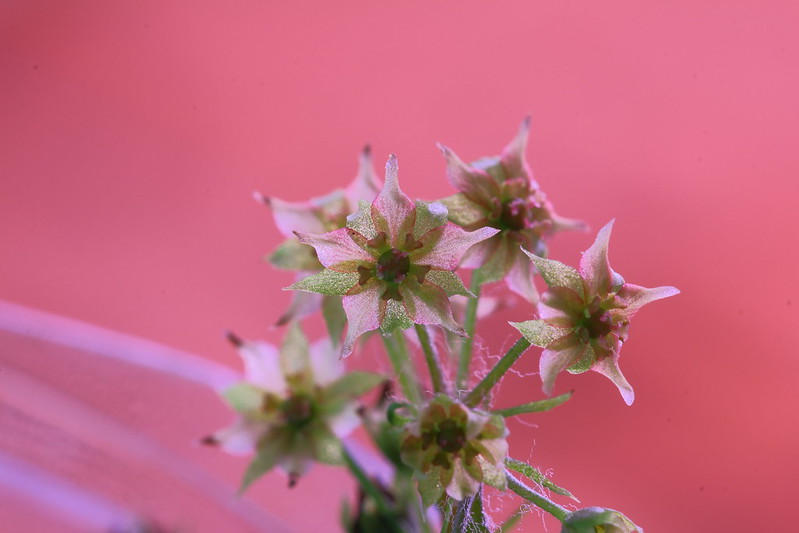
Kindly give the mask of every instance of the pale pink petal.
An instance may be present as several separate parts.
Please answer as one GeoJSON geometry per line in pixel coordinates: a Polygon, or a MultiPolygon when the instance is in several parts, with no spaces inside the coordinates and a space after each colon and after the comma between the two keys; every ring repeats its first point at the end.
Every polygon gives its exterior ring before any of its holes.
{"type": "Polygon", "coordinates": [[[341,272],[355,272],[360,264],[364,262],[374,262],[372,256],[358,245],[353,238],[353,234],[360,240],[364,238],[349,228],[342,228],[323,234],[312,234],[296,232],[299,241],[314,247],[320,262],[326,267],[341,272]]]}
{"type": "Polygon", "coordinates": [[[475,269],[480,267],[485,264],[489,257],[496,252],[498,247],[504,243],[500,235],[496,237],[484,240],[472,246],[464,255],[459,267],[470,269],[475,269]]]}
{"type": "Polygon", "coordinates": [[[362,200],[372,203],[382,187],[382,181],[377,175],[374,169],[370,146],[366,144],[359,157],[359,170],[357,175],[353,181],[346,189],[346,196],[350,204],[353,208],[357,207],[357,203],[362,200]]]}
{"type": "Polygon", "coordinates": [[[358,413],[358,403],[354,402],[346,406],[343,411],[328,419],[328,425],[333,434],[340,438],[344,438],[354,431],[361,423],[361,418],[358,413]]]}
{"type": "MultiPolygon", "coordinates": [[[[276,326],[282,326],[293,320],[298,320],[315,313],[320,310],[322,305],[323,295],[316,293],[300,291],[293,291],[292,298],[289,307],[277,321],[276,326]]],[[[298,279],[301,279],[310,274],[309,272],[302,272],[298,279]]]]}
{"type": "Polygon", "coordinates": [[[321,221],[312,210],[313,206],[309,203],[294,203],[286,202],[276,198],[264,198],[263,200],[271,207],[276,225],[281,233],[287,237],[293,237],[295,231],[311,233],[324,233],[326,229],[321,221]]]}
{"type": "Polygon", "coordinates": [[[526,149],[530,129],[531,117],[527,116],[523,121],[516,136],[502,151],[500,158],[508,179],[523,177],[529,178],[534,187],[538,187],[532,179],[532,174],[526,162],[524,154],[526,149]]]}
{"type": "Polygon", "coordinates": [[[402,297],[402,303],[408,315],[414,323],[424,325],[437,325],[442,326],[460,336],[466,336],[465,330],[454,320],[449,300],[444,290],[427,282],[420,284],[410,280],[400,287],[402,297]]]}
{"type": "Polygon", "coordinates": [[[480,483],[471,476],[466,470],[462,463],[462,459],[458,458],[453,463],[453,473],[450,481],[446,488],[446,493],[452,498],[459,501],[464,499],[477,493],[480,483]]]}
{"type": "Polygon", "coordinates": [[[674,287],[668,286],[664,286],[653,288],[647,288],[625,282],[618,294],[619,299],[626,304],[626,308],[622,312],[628,318],[632,316],[643,306],[651,302],[679,294],[681,292],[674,287]]]}
{"type": "Polygon", "coordinates": [[[490,206],[492,199],[500,197],[500,188],[496,180],[483,170],[477,169],[464,163],[451,149],[439,143],[438,146],[447,161],[447,176],[451,184],[473,202],[486,207],[490,206]]]}
{"type": "Polygon", "coordinates": [[[266,428],[264,425],[251,422],[243,418],[239,418],[230,426],[214,433],[212,436],[213,441],[226,451],[233,454],[249,454],[254,452],[258,441],[262,435],[266,428]]]}
{"type": "Polygon", "coordinates": [[[497,228],[485,227],[472,232],[468,232],[449,222],[443,226],[433,229],[421,238],[423,244],[430,241],[434,243],[432,247],[426,246],[416,252],[410,253],[413,264],[427,265],[440,270],[453,270],[457,267],[465,253],[474,245],[491,237],[499,232],[497,228]]]}
{"type": "Polygon", "coordinates": [[[279,353],[276,347],[263,342],[244,341],[239,347],[238,351],[243,360],[245,368],[245,380],[250,383],[267,391],[282,395],[287,387],[281,370],[279,353]]]}
{"type": "Polygon", "coordinates": [[[382,285],[373,279],[368,283],[362,291],[356,294],[343,296],[342,302],[348,321],[348,329],[340,353],[340,357],[346,357],[352,352],[355,342],[360,335],[378,328],[381,322],[381,308],[380,304],[383,289],[382,285]]]}
{"type": "Polygon", "coordinates": [[[618,365],[618,355],[611,357],[606,357],[597,361],[591,369],[603,375],[612,381],[617,387],[627,405],[632,405],[635,397],[633,389],[622,373],[618,365]]]}
{"type": "Polygon", "coordinates": [[[330,338],[324,338],[312,344],[310,352],[310,363],[314,378],[314,382],[319,385],[323,386],[333,382],[343,375],[345,367],[338,356],[330,338]]]}
{"type": "Polygon", "coordinates": [[[579,264],[579,268],[582,276],[586,283],[586,287],[589,293],[593,295],[605,295],[610,292],[613,284],[613,273],[610,267],[608,257],[608,244],[614,221],[613,219],[599,231],[595,241],[590,248],[583,253],[579,264]]]}
{"type": "Polygon", "coordinates": [[[543,392],[547,395],[551,395],[553,391],[555,380],[558,374],[565,369],[580,360],[587,349],[587,345],[580,342],[576,335],[572,333],[556,340],[550,344],[548,348],[543,351],[539,363],[539,370],[543,385],[543,392]]]}
{"type": "Polygon", "coordinates": [[[386,165],[385,184],[372,205],[372,218],[379,231],[384,231],[389,237],[391,244],[395,247],[404,240],[406,234],[411,232],[415,218],[415,206],[412,200],[400,189],[398,181],[398,166],[396,156],[391,153],[386,165]]]}
{"type": "Polygon", "coordinates": [[[523,254],[517,252],[513,264],[508,273],[505,279],[510,290],[526,299],[531,305],[536,305],[539,300],[539,294],[533,282],[533,275],[535,271],[531,261],[523,254]]]}

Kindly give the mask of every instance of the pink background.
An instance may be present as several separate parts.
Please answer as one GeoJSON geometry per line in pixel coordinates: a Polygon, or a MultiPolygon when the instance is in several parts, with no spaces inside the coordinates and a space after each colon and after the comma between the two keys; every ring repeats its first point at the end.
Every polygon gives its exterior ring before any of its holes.
{"type": "MultiPolygon", "coordinates": [[[[5,0],[0,13],[0,298],[147,338],[238,368],[238,359],[222,338],[225,329],[278,342],[281,332],[269,328],[290,297],[279,289],[292,279],[259,260],[280,241],[268,211],[250,200],[253,189],[287,200],[301,200],[346,184],[355,173],[357,151],[371,141],[380,168],[388,152],[398,153],[402,186],[412,197],[437,198],[451,193],[435,141],[447,143],[466,160],[498,153],[528,112],[534,119],[528,156],[537,178],[562,215],[587,219],[594,231],[615,216],[610,263],[629,281],[648,286],[674,284],[683,294],[644,309],[635,321],[620,364],[638,393],[634,406],[626,408],[614,387],[598,374],[560,377],[556,390],[577,389],[573,400],[555,412],[512,423],[512,453],[551,471],[586,504],[619,508],[649,531],[763,531],[793,523],[798,460],[797,249],[799,70],[796,35],[799,13],[795,2],[381,2],[201,2],[46,2],[5,0]]],[[[492,357],[515,339],[506,321],[531,318],[525,306],[491,317],[480,330],[492,357]]],[[[497,403],[507,405],[541,397],[537,375],[508,378],[497,403]]],[[[332,482],[320,510],[296,517],[301,532],[335,520],[340,487],[332,482]]],[[[572,234],[555,239],[551,255],[573,265],[593,234],[572,234]]],[[[214,430],[231,419],[222,409],[192,423],[193,431],[214,430]]],[[[230,459],[223,471],[231,488],[245,466],[244,460],[230,459]]],[[[276,496],[262,489],[251,496],[267,508],[276,496]]],[[[313,495],[302,488],[285,500],[300,505],[313,495]]],[[[522,372],[536,369],[537,351],[523,357],[522,372]]],[[[541,531],[541,520],[530,516],[524,530],[541,531]]],[[[322,469],[314,474],[321,488],[333,471],[322,469]]],[[[211,450],[198,454],[198,461],[218,461],[211,450]]]]}

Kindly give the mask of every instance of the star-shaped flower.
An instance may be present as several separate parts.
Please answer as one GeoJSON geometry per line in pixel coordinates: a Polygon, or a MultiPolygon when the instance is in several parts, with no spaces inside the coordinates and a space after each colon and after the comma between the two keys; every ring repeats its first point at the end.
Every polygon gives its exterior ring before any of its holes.
{"type": "MultiPolygon", "coordinates": [[[[259,193],[255,194],[256,199],[268,205],[272,210],[276,226],[287,239],[267,258],[274,267],[298,272],[298,279],[324,269],[312,248],[299,242],[293,232],[321,233],[345,227],[347,216],[357,211],[359,200],[373,201],[381,187],[381,181],[374,169],[370,148],[367,144],[359,156],[359,172],[350,185],[344,189],[338,189],[322,197],[313,198],[306,202],[288,202],[275,198],[268,198],[259,193]]],[[[303,292],[295,292],[288,310],[279,319],[276,325],[283,325],[293,320],[303,318],[322,309],[329,326],[331,336],[337,342],[343,326],[343,316],[340,320],[336,313],[343,314],[339,297],[303,292]]]]}
{"type": "Polygon", "coordinates": [[[526,251],[549,287],[542,296],[539,312],[542,319],[512,324],[534,345],[545,348],[539,363],[544,392],[551,395],[557,374],[565,369],[574,374],[593,370],[607,377],[616,384],[625,402],[630,406],[634,399],[633,389],[622,374],[618,364],[619,354],[622,344],[626,340],[630,319],[642,306],[650,302],[678,294],[677,288],[666,286],[651,289],[628,283],[610,267],[608,260],[608,244],[613,220],[599,231],[596,241],[582,256],[578,271],[557,261],[542,258],[526,251]]]}
{"type": "Polygon", "coordinates": [[[243,479],[242,490],[276,465],[288,473],[291,485],[316,461],[331,464],[342,464],[343,460],[340,440],[359,425],[357,398],[385,380],[382,376],[365,372],[344,373],[344,367],[328,340],[310,346],[297,325],[292,323],[280,349],[263,342],[247,342],[230,335],[230,339],[237,347],[245,365],[245,380],[224,391],[224,398],[239,415],[233,425],[206,438],[203,442],[220,446],[231,453],[257,453],[243,479]]]}
{"type": "Polygon", "coordinates": [[[611,509],[596,507],[589,507],[572,512],[564,519],[561,533],[643,533],[643,529],[638,527],[628,518],[619,512],[611,509]]]}
{"type": "Polygon", "coordinates": [[[457,500],[476,494],[482,482],[502,490],[507,487],[504,464],[508,448],[506,437],[508,432],[501,416],[469,408],[462,403],[443,395],[437,395],[425,405],[414,419],[405,426],[400,448],[401,458],[407,465],[412,467],[419,482],[419,491],[426,506],[432,505],[445,493],[457,500]]]}
{"type": "Polygon", "coordinates": [[[460,192],[440,201],[449,208],[450,221],[470,230],[488,226],[499,230],[496,235],[473,248],[465,257],[462,266],[469,268],[479,268],[483,280],[489,282],[504,279],[510,289],[534,304],[538,302],[538,293],[532,282],[533,270],[529,260],[520,252],[520,246],[539,255],[546,255],[545,240],[558,231],[587,228],[583,222],[559,217],[534,179],[524,154],[529,134],[530,118],[526,117],[515,138],[505,147],[500,156],[483,158],[469,164],[464,163],[450,148],[439,145],[446,159],[448,179],[460,192]]]}
{"type": "Polygon", "coordinates": [[[326,269],[294,284],[289,289],[308,291],[331,295],[343,295],[343,305],[348,321],[347,334],[341,350],[342,357],[351,353],[355,340],[365,332],[379,328],[385,333],[416,324],[442,326],[460,335],[466,334],[452,317],[449,296],[456,294],[469,295],[460,278],[453,273],[465,252],[473,245],[496,234],[498,229],[486,227],[470,233],[447,221],[447,208],[439,203],[414,202],[399,189],[396,157],[392,154],[388,159],[384,186],[372,205],[362,202],[359,211],[347,218],[347,226],[321,235],[297,232],[298,240],[315,248],[319,259],[326,269]]]}

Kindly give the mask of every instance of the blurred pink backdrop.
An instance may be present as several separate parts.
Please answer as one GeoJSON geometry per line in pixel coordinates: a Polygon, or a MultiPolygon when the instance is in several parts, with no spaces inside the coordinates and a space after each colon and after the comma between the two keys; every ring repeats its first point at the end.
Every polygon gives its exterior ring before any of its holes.
{"type": "MultiPolygon", "coordinates": [[[[563,215],[588,220],[593,233],[557,236],[551,255],[573,265],[604,222],[616,217],[610,264],[629,281],[647,286],[675,285],[683,294],[643,309],[636,319],[620,365],[638,393],[634,406],[627,408],[610,382],[595,373],[558,378],[557,391],[577,390],[572,401],[554,412],[511,423],[511,451],[551,472],[586,504],[622,509],[648,531],[762,531],[791,525],[799,466],[797,320],[797,202],[799,198],[799,61],[796,36],[799,12],[796,2],[695,1],[655,2],[185,2],[5,1],[0,12],[0,298],[163,343],[238,369],[239,361],[222,336],[225,329],[278,342],[282,332],[270,328],[290,298],[281,290],[292,278],[260,261],[281,239],[267,210],[250,199],[252,190],[293,201],[342,187],[354,176],[360,146],[370,141],[380,168],[389,152],[398,154],[402,187],[413,197],[432,199],[452,193],[435,141],[445,142],[467,160],[498,153],[527,113],[534,118],[528,157],[538,181],[563,215]]],[[[317,498],[309,489],[281,496],[302,532],[335,523],[342,491],[331,469],[317,469],[315,486],[331,491],[317,498]],[[297,510],[311,498],[323,508],[310,514],[297,510]]],[[[507,378],[497,403],[505,405],[541,397],[535,348],[523,357],[522,375],[507,378]]],[[[529,307],[493,315],[479,330],[490,359],[515,340],[507,321],[529,319],[529,307]]],[[[225,409],[217,409],[191,423],[194,432],[213,431],[231,420],[225,409]]],[[[230,458],[220,472],[234,489],[245,460],[230,458]]],[[[191,525],[191,510],[176,496],[172,515],[191,525]]],[[[266,507],[277,497],[271,488],[249,496],[266,507]]],[[[524,521],[524,531],[543,531],[541,519],[533,515],[524,521]]],[[[194,459],[218,464],[218,452],[203,449],[194,459]]]]}

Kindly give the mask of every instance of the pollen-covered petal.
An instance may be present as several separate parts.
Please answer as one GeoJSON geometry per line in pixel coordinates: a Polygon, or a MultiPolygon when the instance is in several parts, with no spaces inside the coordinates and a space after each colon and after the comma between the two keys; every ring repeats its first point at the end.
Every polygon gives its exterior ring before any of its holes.
{"type": "Polygon", "coordinates": [[[366,144],[359,155],[359,168],[358,173],[353,181],[346,189],[346,196],[351,205],[357,205],[358,202],[364,200],[370,202],[374,201],[382,186],[382,181],[378,176],[374,168],[371,147],[366,144]]]}
{"type": "Polygon", "coordinates": [[[607,357],[597,360],[591,369],[603,375],[612,381],[617,387],[626,404],[631,406],[634,401],[635,395],[632,387],[622,373],[618,365],[618,355],[607,357]]]}
{"type": "Polygon", "coordinates": [[[503,166],[509,178],[526,177],[533,183],[531,173],[524,156],[528,141],[531,121],[531,117],[527,116],[522,122],[516,135],[503,150],[500,157],[503,166]]]}
{"type": "Polygon", "coordinates": [[[564,370],[571,365],[579,361],[582,357],[588,346],[581,343],[575,334],[571,333],[554,341],[548,348],[543,351],[539,363],[539,370],[543,385],[543,392],[548,396],[552,394],[557,374],[564,370]]]}
{"type": "Polygon", "coordinates": [[[536,255],[522,248],[522,250],[533,262],[535,266],[549,287],[566,287],[574,291],[581,297],[585,298],[583,280],[580,274],[573,268],[558,261],[544,258],[536,255]]]}
{"type": "Polygon", "coordinates": [[[272,210],[275,223],[281,233],[287,237],[292,237],[295,231],[315,233],[324,233],[326,230],[322,222],[313,210],[313,206],[307,202],[288,202],[275,198],[270,198],[264,197],[263,200],[272,210]]]}
{"type": "Polygon", "coordinates": [[[367,240],[350,228],[342,228],[323,234],[313,234],[297,232],[296,234],[300,242],[315,247],[320,262],[326,267],[341,272],[355,272],[358,266],[365,262],[374,262],[374,258],[356,243],[353,238],[367,240]]]}
{"type": "Polygon", "coordinates": [[[451,184],[473,202],[486,207],[490,205],[492,199],[500,196],[500,187],[496,180],[487,173],[466,164],[449,148],[439,143],[438,146],[445,158],[447,166],[447,176],[451,184]]]}
{"type": "Polygon", "coordinates": [[[583,253],[579,265],[580,271],[587,284],[587,288],[592,294],[605,295],[611,292],[613,284],[613,272],[610,267],[608,257],[608,244],[614,222],[613,219],[599,231],[595,241],[590,248],[583,253]]]}
{"type": "Polygon", "coordinates": [[[625,282],[618,294],[619,299],[627,306],[621,312],[628,318],[634,314],[643,306],[651,302],[679,294],[681,292],[674,287],[668,286],[664,286],[653,288],[647,288],[625,282]]]}
{"type": "Polygon", "coordinates": [[[453,318],[449,300],[444,290],[437,286],[426,282],[420,284],[414,280],[410,280],[400,287],[402,297],[402,303],[408,315],[414,323],[424,325],[440,325],[460,336],[465,337],[466,333],[460,325],[453,318]]]}
{"type": "Polygon", "coordinates": [[[536,305],[539,300],[539,294],[533,282],[534,267],[531,262],[524,254],[518,253],[518,250],[514,250],[515,256],[511,267],[506,277],[506,282],[510,290],[526,299],[531,305],[536,305]]]}
{"type": "Polygon", "coordinates": [[[340,352],[340,357],[346,357],[352,352],[354,344],[358,337],[367,332],[379,328],[381,320],[381,298],[384,284],[372,279],[355,294],[344,295],[342,302],[348,321],[348,326],[346,336],[340,352]]]}
{"type": "Polygon", "coordinates": [[[245,368],[245,380],[250,383],[270,392],[278,394],[283,394],[286,388],[285,380],[281,371],[279,350],[273,345],[262,342],[244,341],[239,347],[238,352],[243,360],[245,368]]]}
{"type": "Polygon", "coordinates": [[[495,235],[499,230],[495,228],[485,227],[469,233],[457,226],[449,222],[444,225],[432,230],[421,238],[424,247],[411,253],[411,259],[414,264],[426,265],[441,270],[453,270],[457,267],[466,251],[474,245],[495,235]]]}
{"type": "Polygon", "coordinates": [[[397,247],[407,234],[412,232],[416,209],[414,202],[400,189],[398,181],[398,168],[396,156],[391,154],[386,164],[385,184],[372,205],[371,215],[378,232],[385,232],[388,237],[392,247],[397,247]]]}

